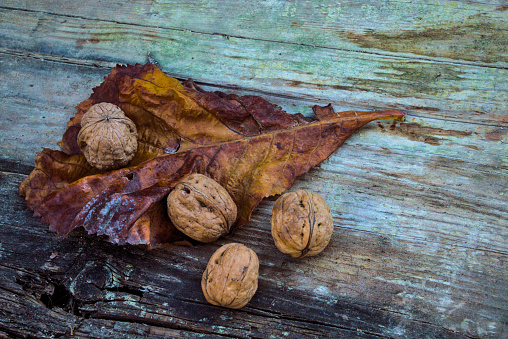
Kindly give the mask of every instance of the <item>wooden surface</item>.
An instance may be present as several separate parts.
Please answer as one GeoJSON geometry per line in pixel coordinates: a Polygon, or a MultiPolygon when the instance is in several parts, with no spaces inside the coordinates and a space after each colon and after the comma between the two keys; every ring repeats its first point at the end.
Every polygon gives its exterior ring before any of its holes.
{"type": "Polygon", "coordinates": [[[146,0],[122,1],[0,0],[0,199],[0,338],[110,337],[242,337],[499,338],[508,337],[508,144],[508,52],[507,1],[261,1],[257,4],[215,0],[193,1],[146,0]],[[270,234],[269,218],[275,197],[262,202],[254,212],[250,223],[214,244],[151,250],[130,246],[119,247],[79,231],[59,240],[29,212],[18,192],[19,183],[32,171],[36,152],[43,147],[55,148],[76,105],[86,98],[117,63],[145,63],[152,55],[168,74],[182,79],[192,78],[207,89],[260,95],[294,113],[311,114],[311,105],[331,102],[336,109],[401,109],[408,113],[406,123],[373,122],[361,129],[327,160],[296,181],[292,189],[309,188],[325,197],[334,214],[335,230],[331,243],[320,256],[296,260],[277,252],[270,234]],[[232,311],[207,304],[200,290],[200,279],[209,257],[222,243],[241,242],[256,251],[261,262],[258,292],[244,309],[232,311]]]}

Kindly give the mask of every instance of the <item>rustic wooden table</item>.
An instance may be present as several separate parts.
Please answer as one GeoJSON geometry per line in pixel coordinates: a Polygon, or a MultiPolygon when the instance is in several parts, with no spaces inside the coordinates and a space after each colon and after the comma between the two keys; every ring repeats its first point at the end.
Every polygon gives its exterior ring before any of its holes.
{"type": "Polygon", "coordinates": [[[499,338],[508,337],[508,146],[508,51],[507,3],[503,0],[481,1],[268,1],[208,0],[198,1],[142,0],[124,1],[0,0],[0,233],[0,338],[52,338],[57,337],[132,338],[157,337],[267,337],[499,338]],[[364,127],[323,163],[298,179],[292,189],[309,188],[325,197],[334,213],[335,231],[331,243],[320,256],[296,260],[277,251],[271,238],[269,220],[274,198],[264,200],[255,210],[250,223],[214,244],[189,247],[176,246],[149,251],[137,246],[116,246],[80,231],[60,240],[28,210],[18,192],[19,183],[31,172],[36,153],[44,146],[56,149],[66,124],[75,111],[74,106],[86,98],[116,64],[146,63],[150,54],[169,75],[182,79],[192,78],[204,88],[240,94],[258,94],[290,111],[311,115],[311,105],[331,102],[336,109],[399,109],[407,112],[406,122],[373,122],[364,127]],[[200,279],[209,257],[222,243],[243,242],[256,252],[261,260],[259,290],[245,309],[229,310],[207,304],[201,292],[200,279]]]}

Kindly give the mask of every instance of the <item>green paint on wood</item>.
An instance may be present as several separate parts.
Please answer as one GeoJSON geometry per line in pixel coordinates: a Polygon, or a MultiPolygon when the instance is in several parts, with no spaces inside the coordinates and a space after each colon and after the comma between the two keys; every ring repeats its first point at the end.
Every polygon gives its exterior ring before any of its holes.
{"type": "Polygon", "coordinates": [[[170,18],[171,26],[195,30],[201,32],[220,33],[232,36],[279,41],[342,49],[354,49],[358,46],[365,50],[387,51],[404,54],[412,54],[461,60],[494,63],[508,62],[505,46],[508,44],[507,37],[507,18],[503,13],[503,8],[493,3],[487,4],[452,1],[429,1],[417,0],[409,2],[387,1],[381,6],[378,2],[366,1],[260,1],[256,6],[242,5],[242,1],[203,1],[198,4],[187,1],[179,2],[160,0],[152,4],[149,11],[153,16],[149,18],[150,22],[158,24],[162,18],[170,18]]]}
{"type": "Polygon", "coordinates": [[[505,81],[508,71],[500,67],[486,67],[411,59],[359,52],[316,47],[308,45],[259,40],[144,26],[31,13],[22,11],[0,10],[0,37],[4,48],[86,60],[89,64],[95,60],[118,63],[143,63],[147,61],[147,54],[151,53],[170,75],[221,85],[233,86],[286,96],[344,104],[399,108],[406,110],[417,110],[422,114],[440,112],[446,118],[485,121],[491,118],[475,112],[487,112],[502,121],[501,117],[506,111],[507,94],[505,81]],[[35,31],[27,32],[19,22],[33,21],[40,16],[45,25],[39,25],[35,31]]]}
{"type": "Polygon", "coordinates": [[[156,0],[152,1],[140,0],[125,1],[112,0],[105,4],[99,0],[87,0],[88,7],[79,3],[60,0],[35,0],[27,2],[4,0],[4,7],[44,13],[129,24],[140,27],[185,30],[210,34],[303,44],[330,48],[382,53],[386,51],[406,55],[418,55],[429,57],[449,58],[460,62],[464,60],[491,63],[506,63],[507,57],[506,53],[508,22],[504,1],[467,1],[423,0],[403,1],[389,0],[381,2],[364,0],[320,1],[301,0],[295,1],[263,0],[254,4],[239,0],[156,0]]]}

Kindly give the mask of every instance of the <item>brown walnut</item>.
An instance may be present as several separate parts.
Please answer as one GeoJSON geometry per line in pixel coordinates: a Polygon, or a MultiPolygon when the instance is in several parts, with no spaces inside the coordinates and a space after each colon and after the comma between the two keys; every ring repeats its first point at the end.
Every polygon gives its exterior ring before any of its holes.
{"type": "Polygon", "coordinates": [[[78,134],[78,144],[89,164],[94,167],[100,170],[108,170],[117,169],[126,166],[133,158],[137,150],[137,130],[133,121],[128,118],[120,108],[115,105],[104,102],[92,106],[83,116],[81,120],[81,128],[78,134]]]}
{"type": "Polygon", "coordinates": [[[206,243],[212,242],[229,232],[237,217],[237,209],[236,205],[226,190],[218,183],[214,180],[204,175],[195,173],[188,176],[181,180],[169,194],[167,200],[168,214],[175,227],[191,238],[206,243]]]}
{"type": "Polygon", "coordinates": [[[207,301],[212,304],[226,307],[236,309],[243,307],[249,302],[257,290],[258,284],[259,261],[255,252],[242,244],[236,243],[230,243],[219,248],[211,257],[203,274],[201,284],[204,295],[207,301]]]}
{"type": "Polygon", "coordinates": [[[333,218],[330,209],[323,198],[317,194],[304,190],[298,190],[298,191],[287,193],[279,197],[274,204],[272,212],[271,225],[272,236],[277,247],[283,253],[289,254],[293,257],[298,258],[316,255],[326,247],[330,240],[333,230],[333,218]]]}

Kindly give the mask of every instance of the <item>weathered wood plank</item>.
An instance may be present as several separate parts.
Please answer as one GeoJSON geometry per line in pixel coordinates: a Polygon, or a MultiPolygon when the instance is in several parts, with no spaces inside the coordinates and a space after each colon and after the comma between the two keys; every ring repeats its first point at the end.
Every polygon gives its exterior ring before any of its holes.
{"type": "Polygon", "coordinates": [[[76,17],[2,9],[0,13],[0,36],[2,40],[0,52],[11,53],[39,53],[55,58],[70,58],[125,63],[145,62],[147,53],[152,53],[168,73],[177,77],[192,78],[201,82],[225,86],[232,86],[303,99],[328,101],[339,104],[398,108],[412,112],[420,117],[431,117],[501,126],[506,122],[507,83],[508,70],[504,68],[486,67],[394,57],[288,43],[213,35],[179,30],[119,23],[112,21],[99,21],[76,17]],[[129,51],[119,55],[118,51],[129,51]]]}
{"type": "Polygon", "coordinates": [[[285,42],[338,49],[363,51],[369,53],[394,53],[398,55],[452,59],[457,61],[480,62],[507,66],[508,54],[505,47],[508,43],[508,18],[505,13],[505,1],[361,1],[357,0],[341,1],[262,1],[255,6],[238,0],[186,1],[163,0],[151,1],[140,0],[126,2],[117,0],[106,3],[96,0],[88,1],[85,7],[81,3],[58,0],[40,0],[32,1],[4,0],[4,6],[12,8],[93,19],[146,26],[185,30],[253,39],[285,42]]]}
{"type": "MultiPolygon", "coordinates": [[[[143,248],[114,246],[77,232],[67,239],[59,240],[30,215],[17,193],[17,187],[24,176],[5,172],[0,177],[0,198],[11,203],[0,206],[1,265],[11,270],[0,284],[7,290],[16,282],[32,292],[20,293],[23,302],[6,299],[5,310],[22,303],[23,313],[46,312],[39,295],[50,282],[71,297],[41,318],[58,319],[65,308],[74,315],[64,323],[83,336],[106,337],[118,326],[126,336],[171,333],[204,333],[239,337],[293,334],[315,336],[350,337],[354,335],[396,337],[442,337],[465,336],[500,337],[506,333],[508,277],[505,267],[508,254],[506,221],[507,185],[506,131],[501,128],[409,116],[406,123],[372,123],[366,126],[318,168],[297,180],[294,189],[309,188],[326,197],[334,213],[336,229],[333,240],[322,256],[296,261],[276,251],[271,239],[269,221],[273,199],[265,200],[254,212],[251,223],[215,244],[190,248],[176,247],[147,252],[143,248]],[[262,263],[260,289],[247,309],[239,313],[208,306],[201,295],[199,279],[209,256],[219,245],[230,241],[242,242],[257,251],[262,263]],[[111,278],[109,285],[100,285],[104,275],[111,278]],[[31,285],[27,276],[42,282],[31,285]],[[27,262],[25,253],[31,253],[34,259],[27,262]]],[[[7,171],[13,162],[29,168],[34,156],[33,145],[45,144],[54,148],[58,132],[74,112],[73,101],[82,101],[109,70],[6,55],[2,60],[1,75],[18,73],[9,83],[10,94],[0,100],[1,111],[14,106],[19,115],[16,119],[27,120],[25,125],[9,120],[9,115],[0,114],[0,137],[12,143],[0,146],[9,155],[0,160],[0,167],[7,171]],[[28,129],[33,139],[12,139],[12,125],[17,125],[16,134],[28,129]],[[62,78],[60,85],[52,87],[30,80],[62,78]],[[39,104],[21,104],[22,100],[39,104]],[[9,153],[11,146],[18,151],[9,153]]],[[[278,98],[289,111],[300,111],[308,102],[278,98]]],[[[19,324],[19,334],[40,335],[28,326],[19,324]]],[[[4,320],[19,317],[13,313],[5,313],[4,320]]],[[[52,333],[63,333],[61,327],[52,327],[52,333]]],[[[45,301],[59,295],[49,291],[45,301]]]]}
{"type": "Polygon", "coordinates": [[[9,321],[18,319],[14,333],[46,337],[64,333],[105,338],[118,326],[120,336],[173,333],[221,335],[239,337],[297,336],[318,337],[427,337],[432,338],[472,336],[497,337],[506,333],[506,274],[503,269],[508,255],[480,250],[433,248],[420,244],[338,227],[331,244],[321,256],[301,260],[291,259],[276,251],[269,235],[268,219],[273,200],[264,201],[256,213],[256,221],[214,244],[191,247],[172,247],[148,252],[140,247],[119,247],[77,232],[62,240],[58,240],[32,217],[23,205],[22,198],[16,196],[17,187],[24,175],[1,173],[0,198],[12,201],[12,205],[2,205],[0,266],[3,274],[0,283],[0,299],[5,307],[0,320],[0,329],[8,331],[9,321]],[[261,263],[259,291],[249,305],[240,312],[207,305],[200,291],[200,278],[209,257],[218,246],[229,241],[239,241],[254,249],[259,255],[261,263]],[[33,260],[24,260],[19,253],[31,253],[33,260]],[[22,322],[23,314],[38,315],[22,322]],[[44,326],[32,327],[46,319],[44,326]]]}

